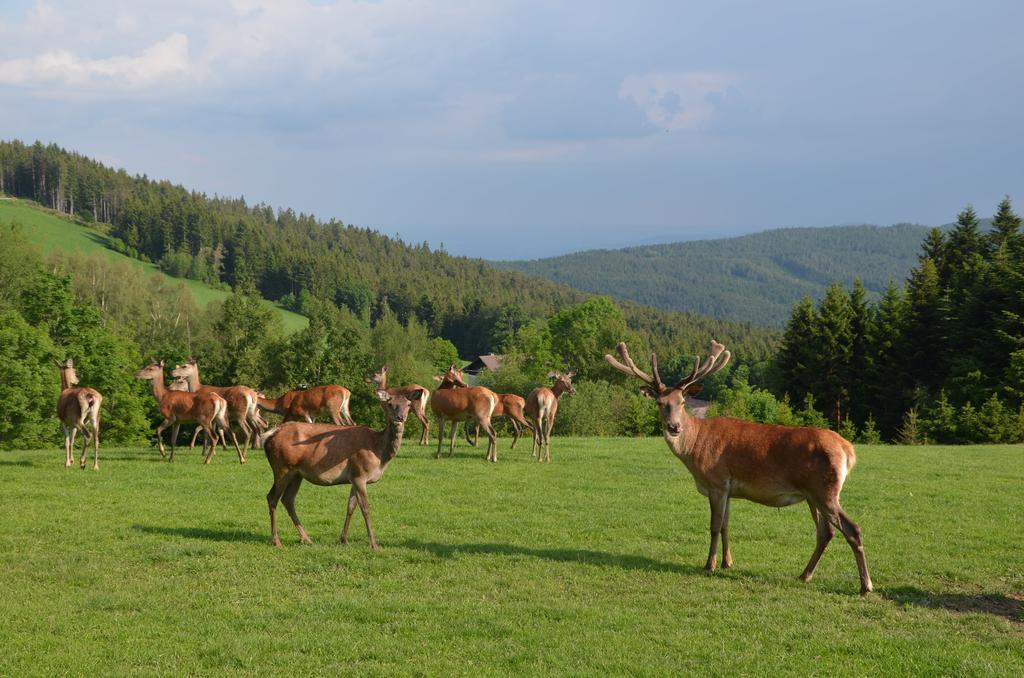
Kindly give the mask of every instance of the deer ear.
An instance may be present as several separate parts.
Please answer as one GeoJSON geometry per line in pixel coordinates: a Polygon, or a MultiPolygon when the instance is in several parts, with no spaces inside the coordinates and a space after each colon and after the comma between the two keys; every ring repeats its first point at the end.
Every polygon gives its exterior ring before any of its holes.
{"type": "Polygon", "coordinates": [[[54,364],[59,368],[63,368],[64,366],[65,365],[58,360],[57,359],[53,359],[54,364]]]}
{"type": "Polygon", "coordinates": [[[443,381],[443,378],[439,375],[434,375],[433,378],[434,381],[441,382],[443,381]]]}
{"type": "Polygon", "coordinates": [[[549,379],[553,379],[558,377],[560,372],[554,371],[551,372],[549,372],[547,376],[549,379]]]}
{"type": "Polygon", "coordinates": [[[407,399],[411,401],[416,401],[420,400],[424,392],[420,390],[416,390],[411,392],[406,395],[407,399]]]}
{"type": "Polygon", "coordinates": [[[700,393],[703,389],[703,384],[697,383],[689,385],[684,392],[684,396],[694,396],[700,393]]]}
{"type": "Polygon", "coordinates": [[[657,395],[652,388],[648,387],[644,387],[639,390],[640,394],[646,398],[651,399],[656,399],[657,395]]]}
{"type": "Polygon", "coordinates": [[[570,379],[576,376],[577,372],[576,370],[572,370],[564,375],[566,377],[570,379]]]}
{"type": "Polygon", "coordinates": [[[387,391],[383,390],[377,390],[376,394],[378,398],[381,402],[386,402],[390,401],[392,397],[387,391]]]}

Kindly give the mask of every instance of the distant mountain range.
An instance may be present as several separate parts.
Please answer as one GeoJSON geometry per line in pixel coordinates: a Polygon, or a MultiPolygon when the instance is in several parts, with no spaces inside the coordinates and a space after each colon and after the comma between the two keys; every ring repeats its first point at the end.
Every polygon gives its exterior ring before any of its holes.
{"type": "Polygon", "coordinates": [[[883,227],[870,225],[780,229],[726,239],[683,242],[608,250],[602,249],[531,261],[492,262],[495,266],[540,276],[586,291],[635,301],[652,306],[777,327],[784,325],[795,303],[806,295],[817,299],[833,280],[848,285],[858,276],[871,293],[881,293],[891,280],[901,284],[915,263],[928,227],[911,223],[883,227]]]}

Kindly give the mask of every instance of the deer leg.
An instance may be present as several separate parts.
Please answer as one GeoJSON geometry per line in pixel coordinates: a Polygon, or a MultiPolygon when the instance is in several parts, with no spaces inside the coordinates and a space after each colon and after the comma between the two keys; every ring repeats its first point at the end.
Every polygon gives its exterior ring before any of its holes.
{"type": "Polygon", "coordinates": [[[162,433],[167,427],[171,425],[171,421],[166,419],[156,428],[155,434],[157,439],[158,448],[162,458],[166,457],[164,444],[162,438],[162,433]]]}
{"type": "Polygon", "coordinates": [[[829,521],[824,519],[814,505],[808,502],[809,508],[816,527],[816,547],[805,569],[800,578],[805,582],[811,581],[816,568],[819,561],[826,548],[834,536],[835,530],[834,526],[829,521]]]}
{"type": "Polygon", "coordinates": [[[541,428],[539,418],[534,420],[534,425],[532,431],[532,447],[531,458],[537,458],[538,449],[540,444],[541,428]]]}
{"type": "Polygon", "coordinates": [[[377,551],[379,548],[372,526],[371,516],[368,504],[368,500],[365,483],[358,481],[353,481],[353,488],[356,492],[359,505],[363,515],[368,535],[370,548],[377,551]]]}
{"type": "Polygon", "coordinates": [[[243,465],[246,461],[246,458],[239,446],[234,430],[229,425],[221,428],[221,438],[225,451],[226,449],[226,442],[224,439],[225,434],[224,431],[224,427],[231,434],[233,445],[239,458],[239,463],[243,465]]]}
{"type": "Polygon", "coordinates": [[[345,399],[342,404],[340,409],[340,413],[342,417],[343,423],[348,426],[354,426],[355,422],[351,416],[349,409],[349,400],[345,399]]]}
{"type": "Polygon", "coordinates": [[[453,456],[454,449],[459,423],[458,421],[452,421],[452,427],[450,441],[450,447],[448,456],[449,458],[453,456]]]}
{"type": "MultiPolygon", "coordinates": [[[[189,447],[190,451],[194,449],[197,439],[201,431],[201,426],[197,425],[192,436],[189,447]]],[[[203,452],[205,453],[206,448],[205,439],[204,442],[203,452]]]]}
{"type": "Polygon", "coordinates": [[[429,445],[429,419],[425,416],[423,401],[415,401],[417,406],[414,411],[422,426],[420,445],[429,445]]]}
{"type": "Polygon", "coordinates": [[[484,424],[484,429],[489,439],[488,448],[487,460],[493,462],[497,463],[496,439],[497,441],[496,431],[491,423],[489,421],[484,424]]]}
{"type": "Polygon", "coordinates": [[[244,435],[241,457],[243,462],[247,458],[247,454],[249,450],[252,439],[252,432],[246,420],[248,416],[244,414],[236,418],[236,421],[244,435]]]}
{"type": "Polygon", "coordinates": [[[445,433],[445,419],[442,417],[438,417],[438,432],[439,438],[436,456],[436,460],[441,458],[441,449],[445,433]]]}
{"type": "Polygon", "coordinates": [[[521,429],[520,425],[517,420],[513,417],[509,417],[509,421],[511,426],[513,430],[513,440],[511,444],[510,449],[514,450],[517,443],[521,435],[521,429]]]}
{"type": "Polygon", "coordinates": [[[717,562],[717,553],[720,535],[725,514],[725,508],[728,501],[728,494],[723,492],[709,494],[709,498],[711,518],[710,525],[710,531],[711,539],[708,558],[704,569],[708,571],[715,571],[717,562]]]}
{"type": "Polygon", "coordinates": [[[721,535],[722,543],[722,554],[723,552],[722,565],[723,569],[728,569],[732,567],[733,561],[728,538],[728,526],[731,508],[731,497],[727,496],[725,503],[722,525],[721,535]]]}
{"type": "Polygon", "coordinates": [[[474,434],[474,438],[470,440],[470,428],[468,422],[464,430],[465,436],[467,443],[474,447],[478,446],[480,430],[479,422],[477,422],[475,426],[474,434]]]}
{"type": "Polygon", "coordinates": [[[354,485],[353,485],[349,496],[346,515],[340,537],[340,542],[343,544],[348,544],[348,533],[350,522],[356,507],[358,499],[356,490],[354,485]]]}
{"type": "Polygon", "coordinates": [[[545,423],[545,439],[546,461],[551,462],[550,449],[550,442],[551,432],[553,428],[554,416],[549,416],[545,423]]]}
{"type": "Polygon", "coordinates": [[[295,510],[295,498],[302,482],[302,476],[296,474],[285,487],[282,498],[282,501],[300,536],[300,543],[305,544],[313,544],[305,530],[295,510]]]}
{"type": "Polygon", "coordinates": [[[283,475],[275,478],[271,488],[267,495],[267,500],[271,525],[271,544],[280,547],[281,545],[276,522],[276,508],[279,501],[287,486],[287,476],[283,475]]]}
{"type": "Polygon", "coordinates": [[[91,438],[89,431],[83,424],[81,430],[83,438],[83,446],[80,461],[80,468],[84,470],[86,463],[88,444],[91,438]]]}
{"type": "Polygon", "coordinates": [[[203,424],[204,438],[204,453],[207,448],[206,443],[209,442],[209,452],[205,455],[204,464],[210,464],[215,453],[217,443],[219,438],[218,431],[214,428],[213,421],[208,424],[203,424]]]}
{"type": "Polygon", "coordinates": [[[840,507],[838,512],[839,522],[839,528],[850,545],[854,553],[858,568],[861,584],[861,594],[865,595],[873,590],[873,585],[868,570],[862,539],[862,534],[859,526],[848,517],[840,507]]]}

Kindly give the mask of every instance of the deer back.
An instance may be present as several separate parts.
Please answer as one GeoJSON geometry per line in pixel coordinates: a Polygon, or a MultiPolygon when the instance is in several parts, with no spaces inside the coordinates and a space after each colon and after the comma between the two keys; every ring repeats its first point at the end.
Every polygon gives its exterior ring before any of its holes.
{"type": "Polygon", "coordinates": [[[281,425],[278,429],[264,444],[268,459],[275,470],[286,469],[297,469],[305,479],[316,484],[327,485],[348,482],[354,472],[370,472],[381,464],[377,454],[385,434],[364,426],[346,427],[329,424],[298,422],[289,422],[281,425]]]}
{"type": "Polygon", "coordinates": [[[484,387],[468,387],[466,388],[444,388],[435,390],[430,397],[430,407],[436,415],[448,417],[471,416],[478,419],[486,417],[490,417],[498,401],[498,397],[491,390],[484,387]]]}

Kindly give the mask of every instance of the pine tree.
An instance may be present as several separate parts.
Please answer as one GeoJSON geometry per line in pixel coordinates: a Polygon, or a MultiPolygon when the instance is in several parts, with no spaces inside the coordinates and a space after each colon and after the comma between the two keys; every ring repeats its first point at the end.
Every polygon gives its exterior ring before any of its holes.
{"type": "Polygon", "coordinates": [[[867,391],[865,387],[874,369],[874,350],[877,328],[876,313],[869,300],[867,290],[858,277],[854,282],[850,295],[852,341],[850,362],[847,378],[848,387],[852,396],[850,414],[857,422],[863,422],[871,404],[863,397],[867,391]]]}
{"type": "Polygon", "coordinates": [[[946,378],[948,361],[946,340],[947,332],[947,303],[939,282],[938,272],[932,259],[924,258],[912,272],[908,284],[908,323],[902,337],[901,347],[905,358],[911,386],[922,386],[929,390],[936,388],[946,378]]]}
{"type": "Polygon", "coordinates": [[[815,348],[820,354],[818,386],[817,394],[834,426],[838,427],[847,414],[850,394],[848,381],[853,347],[853,312],[848,295],[842,285],[834,284],[829,286],[818,308],[818,324],[815,336],[815,348]]]}
{"type": "Polygon", "coordinates": [[[1013,210],[1010,198],[1006,196],[1000,203],[992,221],[992,228],[988,236],[988,247],[991,252],[997,251],[1004,246],[1009,246],[1020,237],[1021,218],[1013,210]]]}
{"type": "Polygon", "coordinates": [[[794,308],[790,319],[785,329],[782,344],[777,358],[777,362],[784,387],[780,390],[788,391],[798,398],[812,392],[817,380],[820,355],[816,349],[815,335],[818,322],[816,311],[810,298],[805,296],[794,308]]]}
{"type": "Polygon", "coordinates": [[[869,408],[877,414],[879,428],[886,439],[892,439],[901,423],[901,415],[908,403],[909,380],[906,357],[902,352],[903,344],[902,338],[908,322],[908,305],[905,293],[891,281],[877,306],[876,317],[876,330],[872,349],[873,361],[861,398],[869,402],[869,408]]]}

